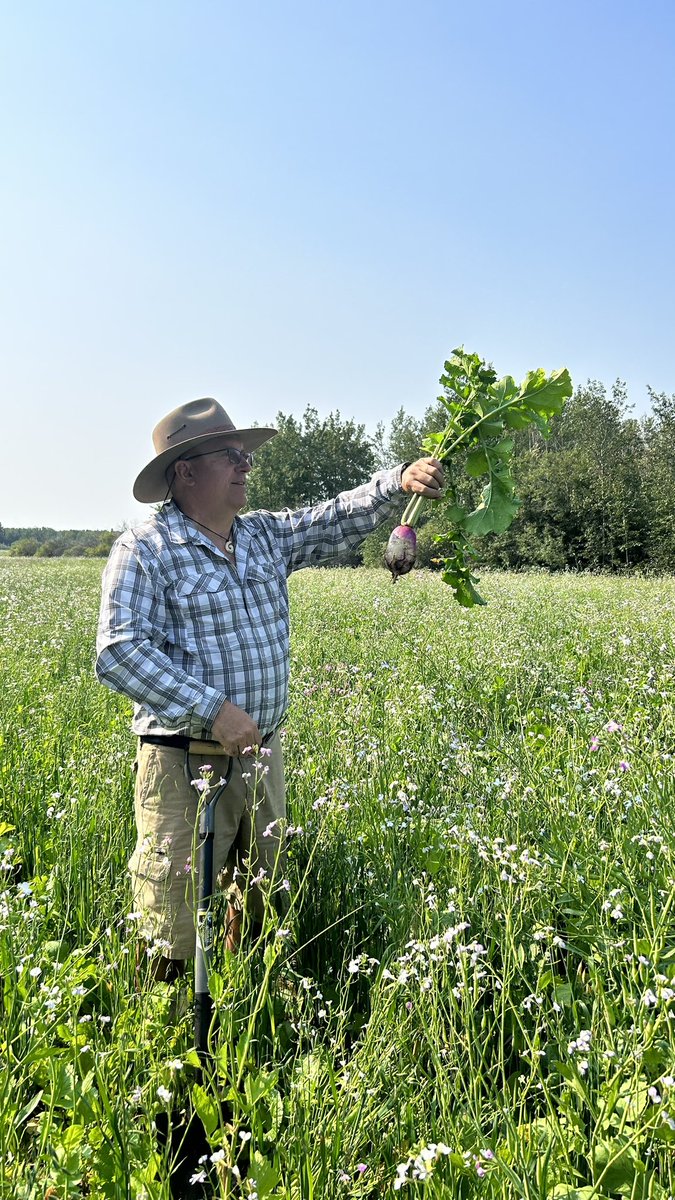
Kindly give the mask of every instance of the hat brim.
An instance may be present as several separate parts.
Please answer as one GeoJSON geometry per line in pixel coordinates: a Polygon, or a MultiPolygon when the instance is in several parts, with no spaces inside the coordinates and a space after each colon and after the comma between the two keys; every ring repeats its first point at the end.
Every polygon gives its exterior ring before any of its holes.
{"type": "Polygon", "coordinates": [[[251,453],[277,434],[277,430],[269,428],[256,427],[248,429],[234,429],[229,432],[216,434],[209,432],[186,440],[178,446],[174,446],[155,457],[139,474],[134,482],[133,491],[134,498],[141,503],[153,503],[165,501],[170,489],[166,478],[166,474],[171,464],[186,456],[198,446],[204,446],[209,442],[214,443],[214,449],[218,447],[218,443],[226,443],[236,439],[241,441],[244,451],[251,453]]]}

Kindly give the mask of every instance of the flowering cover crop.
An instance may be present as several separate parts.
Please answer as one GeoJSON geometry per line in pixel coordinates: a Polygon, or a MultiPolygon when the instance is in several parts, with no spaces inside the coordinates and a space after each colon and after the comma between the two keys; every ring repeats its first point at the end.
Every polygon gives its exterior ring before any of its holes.
{"type": "MultiPolygon", "coordinates": [[[[212,986],[219,1019],[213,1075],[197,1082],[188,995],[171,984],[136,990],[137,915],[130,908],[125,871],[132,842],[133,742],[128,732],[129,706],[92,679],[93,641],[100,567],[90,561],[0,561],[1,757],[0,764],[0,1004],[0,1198],[88,1197],[168,1200],[172,1151],[157,1142],[155,1126],[178,1107],[197,1112],[208,1135],[208,1151],[186,1164],[188,1182],[222,1196],[427,1197],[665,1200],[675,1193],[675,870],[674,783],[675,586],[673,582],[485,574],[488,605],[480,614],[454,607],[451,631],[443,586],[437,576],[419,572],[394,596],[383,572],[304,571],[293,578],[293,698],[284,736],[289,790],[288,871],[270,882],[270,894],[285,897],[283,920],[270,902],[263,946],[230,957],[217,945],[212,986]]],[[[190,885],[190,863],[175,864],[190,885]]]]}

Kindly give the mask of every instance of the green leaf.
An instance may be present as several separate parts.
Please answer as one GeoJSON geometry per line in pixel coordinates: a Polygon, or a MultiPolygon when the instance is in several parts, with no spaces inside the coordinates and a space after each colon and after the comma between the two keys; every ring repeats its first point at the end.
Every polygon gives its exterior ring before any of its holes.
{"type": "Polygon", "coordinates": [[[444,569],[441,574],[442,581],[449,585],[453,588],[458,603],[463,607],[483,606],[487,603],[474,587],[472,577],[461,575],[450,569],[444,569]]]}
{"type": "Polygon", "coordinates": [[[610,1192],[616,1191],[624,1185],[634,1182],[636,1174],[644,1174],[646,1167],[636,1156],[630,1148],[626,1148],[623,1142],[616,1140],[596,1143],[593,1154],[593,1175],[596,1182],[600,1182],[603,1188],[610,1192]]]}
{"type": "Polygon", "coordinates": [[[253,1185],[256,1193],[260,1200],[272,1193],[280,1178],[280,1170],[276,1163],[272,1164],[257,1150],[253,1150],[250,1159],[250,1164],[247,1174],[247,1181],[253,1185]]]}
{"type": "Polygon", "coordinates": [[[433,848],[428,851],[424,860],[424,868],[431,877],[435,876],[447,860],[447,856],[444,850],[437,848],[433,848]]]}
{"type": "Polygon", "coordinates": [[[18,1113],[14,1119],[15,1128],[19,1126],[29,1118],[41,1101],[43,1094],[43,1090],[39,1090],[18,1113]]]}
{"type": "Polygon", "coordinates": [[[509,459],[514,447],[513,439],[509,438],[501,441],[496,445],[490,447],[490,455],[495,456],[499,459],[505,462],[509,459]]]}
{"type": "Polygon", "coordinates": [[[466,466],[467,473],[472,477],[477,477],[488,473],[489,467],[487,456],[485,451],[482,447],[478,447],[470,452],[467,457],[466,466]]]}
{"type": "Polygon", "coordinates": [[[246,1077],[244,1083],[245,1094],[249,1105],[253,1107],[274,1088],[277,1081],[277,1077],[276,1073],[270,1072],[261,1069],[256,1072],[249,1072],[246,1077]]]}
{"type": "Polygon", "coordinates": [[[504,414],[504,420],[506,425],[510,428],[517,430],[521,430],[527,428],[532,422],[532,415],[515,407],[506,410],[504,414]]]}
{"type": "Polygon", "coordinates": [[[672,1144],[675,1140],[675,1131],[668,1123],[665,1118],[665,1115],[661,1115],[661,1120],[654,1130],[654,1136],[667,1144],[672,1144]]]}
{"type": "Polygon", "coordinates": [[[238,1069],[241,1075],[248,1063],[250,1048],[250,1036],[243,1034],[238,1039],[236,1045],[236,1056],[238,1069]]]}
{"type": "Polygon", "coordinates": [[[574,999],[574,990],[571,983],[567,981],[562,981],[554,985],[554,994],[556,1003],[564,1007],[571,1005],[574,999]]]}
{"type": "Polygon", "coordinates": [[[482,439],[492,439],[501,435],[503,431],[504,425],[503,419],[498,419],[482,421],[477,431],[482,439]]]}
{"type": "Polygon", "coordinates": [[[587,1098],[585,1088],[578,1075],[576,1068],[556,1060],[554,1066],[561,1076],[567,1081],[571,1088],[580,1098],[585,1103],[587,1098]]]}
{"type": "Polygon", "coordinates": [[[233,1062],[232,1048],[226,1040],[222,1040],[218,1045],[215,1051],[215,1063],[218,1076],[223,1082],[228,1082],[231,1077],[231,1073],[236,1070],[236,1066],[233,1062]]]}
{"type": "Polygon", "coordinates": [[[220,1122],[220,1113],[215,1099],[199,1084],[195,1084],[192,1089],[191,1094],[193,1105],[208,1137],[212,1136],[220,1122]]]}
{"type": "Polygon", "coordinates": [[[463,528],[466,533],[481,537],[490,532],[501,533],[507,529],[517,512],[520,503],[514,496],[514,486],[510,476],[493,473],[490,481],[482,493],[480,502],[476,509],[464,519],[463,528]]]}
{"type": "Polygon", "coordinates": [[[446,1157],[450,1164],[459,1169],[466,1169],[466,1161],[463,1156],[456,1152],[452,1152],[446,1157]]]}
{"type": "Polygon", "coordinates": [[[490,386],[488,392],[490,398],[492,402],[491,409],[501,408],[512,401],[514,397],[518,395],[519,390],[512,376],[507,375],[490,386]]]}
{"type": "Polygon", "coordinates": [[[560,1183],[555,1185],[551,1191],[547,1192],[547,1199],[554,1200],[610,1200],[610,1197],[603,1193],[597,1192],[593,1186],[585,1186],[578,1188],[571,1184],[560,1183]]]}
{"type": "Polygon", "coordinates": [[[566,399],[571,396],[573,390],[571,380],[567,369],[560,369],[548,377],[542,368],[528,373],[520,389],[520,396],[524,404],[543,415],[559,415],[562,411],[566,399]]]}
{"type": "Polygon", "coordinates": [[[80,1124],[70,1124],[63,1132],[61,1138],[61,1143],[65,1150],[70,1153],[82,1144],[85,1134],[85,1127],[80,1124]]]}
{"type": "Polygon", "coordinates": [[[221,974],[216,971],[211,971],[209,975],[209,990],[215,1004],[222,1000],[225,993],[225,982],[221,974]]]}
{"type": "MultiPolygon", "coordinates": [[[[451,505],[446,509],[444,514],[449,522],[456,524],[460,524],[466,515],[466,509],[457,503],[451,505]]],[[[441,541],[445,541],[445,535],[441,534],[436,540],[441,541]]]]}
{"type": "Polygon", "coordinates": [[[422,443],[422,448],[430,454],[432,454],[444,440],[444,433],[430,433],[425,436],[422,443]]]}
{"type": "Polygon", "coordinates": [[[69,950],[67,945],[61,940],[52,940],[45,943],[42,948],[42,952],[45,957],[61,963],[66,961],[69,955],[69,950]]]}
{"type": "Polygon", "coordinates": [[[645,1109],[649,1104],[648,1091],[648,1084],[643,1080],[637,1081],[629,1078],[621,1085],[616,1102],[616,1110],[621,1116],[624,1124],[639,1122],[645,1109]]]}

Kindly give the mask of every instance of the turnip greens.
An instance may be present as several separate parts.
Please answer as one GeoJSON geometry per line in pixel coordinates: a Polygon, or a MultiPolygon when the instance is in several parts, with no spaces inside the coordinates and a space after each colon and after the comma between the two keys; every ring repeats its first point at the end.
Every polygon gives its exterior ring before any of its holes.
{"type": "MultiPolygon", "coordinates": [[[[449,414],[446,428],[426,436],[420,449],[443,463],[446,476],[445,514],[450,528],[436,540],[443,542],[445,554],[441,561],[441,578],[452,587],[459,605],[467,607],[486,603],[475,588],[476,580],[469,561],[477,556],[471,539],[507,530],[520,508],[510,467],[514,442],[510,432],[533,427],[546,439],[550,434],[552,419],[561,413],[566,399],[573,393],[569,372],[564,368],[547,375],[543,368],[528,373],[519,387],[509,374],[498,381],[496,372],[478,356],[461,348],[454,350],[440,379],[444,391],[438,398],[449,414]],[[461,467],[472,478],[488,477],[478,504],[471,512],[458,499],[457,483],[461,467]]],[[[413,496],[405,511],[400,526],[393,532],[384,558],[394,579],[412,569],[415,559],[415,527],[427,502],[423,496],[413,496]]]]}

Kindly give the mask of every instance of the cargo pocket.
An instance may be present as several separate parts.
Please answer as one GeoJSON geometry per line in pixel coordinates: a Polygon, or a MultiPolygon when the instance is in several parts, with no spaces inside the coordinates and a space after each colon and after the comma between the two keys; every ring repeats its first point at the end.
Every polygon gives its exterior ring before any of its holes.
{"type": "Polygon", "coordinates": [[[172,861],[163,851],[141,849],[134,851],[128,863],[128,867],[131,878],[134,908],[139,912],[140,930],[145,936],[158,936],[158,933],[171,918],[171,903],[170,898],[172,861]]]}
{"type": "Polygon", "coordinates": [[[157,886],[163,886],[169,878],[171,870],[171,859],[161,851],[141,848],[135,850],[128,862],[128,869],[133,879],[157,886]]]}

